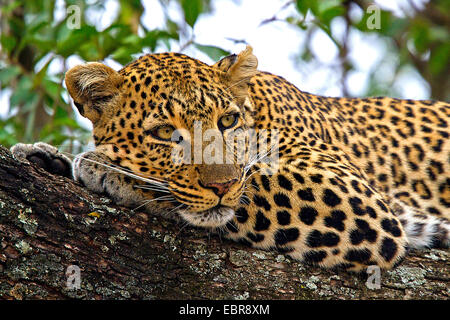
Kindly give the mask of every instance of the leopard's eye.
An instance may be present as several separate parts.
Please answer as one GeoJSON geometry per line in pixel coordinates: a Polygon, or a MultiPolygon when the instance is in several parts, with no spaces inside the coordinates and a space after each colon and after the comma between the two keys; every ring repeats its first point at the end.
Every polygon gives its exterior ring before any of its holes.
{"type": "Polygon", "coordinates": [[[173,126],[167,125],[166,126],[162,126],[155,129],[150,132],[152,136],[153,136],[158,139],[166,141],[170,141],[173,133],[175,129],[173,126]]]}
{"type": "Polygon", "coordinates": [[[238,115],[236,114],[229,114],[220,118],[218,124],[218,125],[221,131],[222,130],[228,129],[236,125],[238,119],[238,115]]]}

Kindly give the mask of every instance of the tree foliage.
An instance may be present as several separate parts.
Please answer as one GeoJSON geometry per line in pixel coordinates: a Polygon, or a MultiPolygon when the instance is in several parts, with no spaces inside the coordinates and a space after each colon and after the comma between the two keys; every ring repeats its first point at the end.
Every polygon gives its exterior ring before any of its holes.
{"type": "MultiPolygon", "coordinates": [[[[0,79],[2,94],[8,94],[9,106],[1,106],[4,116],[0,121],[0,144],[8,146],[20,142],[45,141],[59,146],[68,145],[71,152],[78,152],[76,141],[80,141],[83,146],[91,134],[75,120],[75,112],[70,105],[63,81],[68,59],[75,57],[85,61],[110,59],[122,65],[126,64],[143,52],[151,53],[162,49],[170,51],[175,43],[181,51],[190,46],[216,60],[230,52],[213,44],[196,43],[195,26],[201,16],[212,11],[216,0],[158,0],[162,8],[175,7],[181,13],[182,21],[176,21],[163,9],[164,23],[161,28],[149,29],[142,20],[145,11],[144,0],[130,0],[103,1],[95,0],[41,0],[37,1],[5,0],[0,8],[1,20],[0,46],[0,79]],[[99,23],[98,13],[111,10],[112,2],[116,4],[117,12],[111,22],[105,26],[99,23]],[[76,22],[77,9],[81,18],[76,22]]],[[[448,82],[450,47],[449,24],[450,3],[445,0],[430,1],[420,8],[411,5],[407,16],[399,17],[387,10],[380,10],[381,29],[370,29],[367,22],[371,15],[368,9],[370,2],[362,0],[353,1],[335,0],[298,0],[279,3],[281,8],[294,6],[296,14],[282,19],[288,24],[297,28],[308,35],[318,29],[323,30],[339,50],[339,62],[344,94],[348,94],[346,76],[354,68],[349,57],[348,33],[357,31],[363,34],[374,34],[388,43],[391,52],[385,56],[398,56],[397,73],[406,66],[414,67],[430,85],[432,98],[449,99],[448,82]],[[346,27],[344,37],[337,38],[331,27],[336,18],[343,20],[346,27]],[[356,9],[363,13],[360,17],[352,17],[351,11],[356,9]],[[312,23],[307,23],[307,16],[312,17],[312,23]]],[[[366,95],[391,94],[392,82],[382,80],[375,69],[366,95]]],[[[299,53],[299,63],[316,59],[307,41],[299,53]]],[[[279,19],[275,16],[262,23],[270,23],[279,19]]]]}
{"type": "MultiPolygon", "coordinates": [[[[359,32],[364,36],[375,35],[384,42],[387,49],[384,59],[396,58],[395,75],[399,74],[405,67],[411,67],[417,70],[430,87],[431,97],[435,99],[446,100],[450,98],[449,84],[450,58],[450,2],[445,0],[426,1],[419,7],[419,1],[408,0],[409,6],[404,8],[402,17],[396,16],[393,12],[382,9],[374,5],[373,1],[359,0],[352,1],[344,0],[327,0],[323,1],[305,0],[296,0],[295,4],[298,11],[301,15],[301,19],[287,18],[288,22],[295,25],[309,33],[319,29],[325,32],[338,49],[341,67],[343,91],[344,95],[348,95],[346,80],[349,71],[354,69],[349,56],[349,35],[353,32],[359,32]],[[337,19],[343,19],[345,24],[344,36],[340,39],[332,32],[331,25],[337,19]],[[305,24],[306,15],[311,13],[314,18],[311,24],[305,24]],[[351,12],[359,12],[356,18],[352,16],[351,12]],[[380,19],[374,26],[373,18],[380,19]]],[[[371,82],[365,95],[395,95],[392,89],[396,76],[391,80],[384,80],[377,67],[370,75],[371,82]]],[[[315,58],[308,45],[303,48],[300,57],[304,60],[315,58]]]]}

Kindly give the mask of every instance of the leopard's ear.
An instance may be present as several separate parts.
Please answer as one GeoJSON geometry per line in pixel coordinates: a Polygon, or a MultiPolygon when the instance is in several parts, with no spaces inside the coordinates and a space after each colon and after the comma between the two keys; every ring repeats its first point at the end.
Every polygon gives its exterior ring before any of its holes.
{"type": "Polygon", "coordinates": [[[117,72],[111,68],[101,63],[96,62],[92,62],[76,66],[68,70],[65,76],[65,81],[68,91],[81,115],[88,118],[94,124],[104,115],[106,110],[111,107],[111,103],[120,93],[119,87],[123,80],[122,76],[117,72]]]}
{"type": "Polygon", "coordinates": [[[251,46],[247,46],[246,49],[237,55],[231,55],[222,59],[213,66],[225,73],[225,80],[228,87],[239,102],[244,101],[247,95],[248,85],[251,79],[257,72],[258,61],[255,55],[253,55],[251,46]]]}
{"type": "Polygon", "coordinates": [[[212,66],[226,73],[232,65],[236,62],[238,55],[236,54],[232,54],[230,55],[225,57],[220,60],[212,66]]]}

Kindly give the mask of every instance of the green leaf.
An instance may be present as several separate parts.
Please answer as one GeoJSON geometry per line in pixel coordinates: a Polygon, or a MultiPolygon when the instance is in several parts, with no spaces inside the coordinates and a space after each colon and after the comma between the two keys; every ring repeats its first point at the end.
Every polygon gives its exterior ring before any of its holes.
{"type": "Polygon", "coordinates": [[[21,70],[20,69],[18,66],[9,66],[5,68],[0,70],[0,81],[2,84],[2,86],[4,86],[14,78],[19,75],[21,70]]]}
{"type": "Polygon", "coordinates": [[[429,28],[429,36],[431,41],[435,41],[450,42],[450,33],[448,29],[444,27],[438,26],[433,26],[429,28]]]}
{"type": "Polygon", "coordinates": [[[16,122],[14,118],[8,118],[4,120],[0,119],[0,144],[8,148],[13,145],[19,142],[20,142],[20,138],[21,138],[19,133],[23,132],[23,128],[16,122]]]}
{"type": "MultiPolygon", "coordinates": [[[[87,42],[97,35],[99,34],[94,27],[86,25],[81,26],[81,28],[73,30],[67,28],[66,24],[63,24],[58,32],[56,46],[56,52],[64,57],[67,57],[75,53],[78,53],[81,45],[87,42]]],[[[88,44],[92,46],[92,42],[88,44]]]]}
{"type": "Polygon", "coordinates": [[[130,35],[123,39],[123,44],[128,45],[135,46],[133,47],[140,46],[141,42],[141,38],[138,35],[134,34],[130,34],[130,35]]]}
{"type": "Polygon", "coordinates": [[[409,24],[409,18],[394,18],[396,19],[388,18],[386,17],[384,21],[383,18],[383,13],[381,16],[383,21],[385,22],[386,26],[382,27],[382,34],[389,37],[395,37],[396,35],[405,33],[405,31],[409,24]]]}
{"type": "Polygon", "coordinates": [[[51,24],[50,18],[47,12],[43,11],[42,11],[37,14],[30,14],[28,15],[29,19],[26,19],[26,33],[29,34],[34,34],[39,32],[43,29],[49,26],[50,22],[51,24]]]}
{"type": "Polygon", "coordinates": [[[86,61],[95,61],[104,59],[101,52],[100,53],[99,48],[93,38],[93,41],[89,41],[84,43],[80,46],[78,51],[81,57],[86,61]]]}
{"type": "Polygon", "coordinates": [[[308,10],[310,10],[314,13],[318,12],[318,1],[314,0],[297,0],[296,2],[296,6],[299,12],[303,14],[304,16],[307,14],[308,10]]]}
{"type": "Polygon", "coordinates": [[[203,52],[209,56],[212,60],[217,61],[221,58],[225,56],[230,55],[230,52],[215,46],[207,45],[194,44],[197,49],[203,52]]]}
{"type": "Polygon", "coordinates": [[[4,34],[1,34],[0,42],[2,47],[2,49],[6,50],[7,52],[11,52],[14,48],[15,47],[17,42],[15,38],[12,36],[8,36],[4,34]]]}
{"type": "Polygon", "coordinates": [[[407,21],[408,20],[394,17],[391,12],[379,9],[379,17],[376,11],[365,11],[363,16],[361,20],[356,24],[356,28],[364,32],[377,32],[383,35],[390,37],[397,35],[399,30],[403,28],[407,25],[407,21]],[[369,29],[369,25],[374,25],[372,24],[377,21],[380,28],[373,28],[369,29]],[[379,19],[379,21],[376,20],[379,19]]]}
{"type": "Polygon", "coordinates": [[[323,13],[330,9],[338,7],[344,8],[345,7],[341,6],[342,0],[323,0],[321,1],[316,1],[317,5],[316,6],[317,12],[322,13],[323,13]]]}
{"type": "Polygon", "coordinates": [[[449,64],[450,50],[450,43],[446,42],[437,47],[436,49],[432,51],[430,58],[429,64],[430,70],[433,75],[437,75],[447,70],[449,64]]]}
{"type": "Polygon", "coordinates": [[[111,57],[116,61],[124,65],[128,63],[132,60],[133,60],[132,54],[136,53],[135,52],[132,48],[122,47],[120,47],[111,54],[111,57]]]}
{"type": "Polygon", "coordinates": [[[416,23],[411,27],[410,37],[413,39],[414,45],[415,47],[418,52],[423,53],[428,50],[430,46],[429,27],[424,23],[420,21],[416,23]]]}
{"type": "Polygon", "coordinates": [[[178,24],[170,19],[167,19],[166,23],[167,27],[167,31],[174,36],[176,36],[176,39],[180,38],[179,37],[179,28],[178,24]]]}
{"type": "Polygon", "coordinates": [[[148,47],[153,51],[155,50],[158,43],[158,42],[162,41],[166,41],[170,39],[177,39],[177,35],[176,34],[172,34],[164,30],[160,30],[156,29],[151,31],[150,31],[142,38],[141,43],[143,47],[148,47]]]}
{"type": "MultiPolygon", "coordinates": [[[[123,39],[127,37],[132,34],[129,26],[121,24],[114,24],[109,27],[99,34],[98,39],[98,43],[103,53],[103,56],[107,56],[109,55],[123,45],[123,39]]],[[[136,41],[140,42],[141,40],[136,41]]]]}
{"type": "Polygon", "coordinates": [[[42,83],[46,93],[54,100],[57,101],[60,99],[61,89],[60,84],[53,81],[47,78],[45,79],[44,79],[42,83]]]}
{"type": "Polygon", "coordinates": [[[181,4],[184,14],[186,22],[193,28],[195,23],[197,20],[198,16],[202,13],[203,9],[203,1],[201,0],[181,0],[181,4]]]}
{"type": "Polygon", "coordinates": [[[324,25],[329,26],[332,19],[338,16],[342,16],[345,12],[345,7],[341,6],[342,0],[323,0],[319,1],[315,0],[297,0],[296,5],[299,12],[305,17],[309,9],[317,18],[324,25]]]}
{"type": "Polygon", "coordinates": [[[319,18],[325,25],[330,26],[331,21],[336,17],[341,16],[345,14],[345,8],[341,6],[333,6],[335,7],[330,7],[325,10],[322,12],[320,14],[319,18]]]}
{"type": "Polygon", "coordinates": [[[32,87],[33,83],[32,79],[28,76],[27,75],[23,75],[20,79],[17,86],[12,94],[10,98],[10,103],[11,107],[15,107],[28,101],[33,98],[35,94],[33,92],[32,87]]]}

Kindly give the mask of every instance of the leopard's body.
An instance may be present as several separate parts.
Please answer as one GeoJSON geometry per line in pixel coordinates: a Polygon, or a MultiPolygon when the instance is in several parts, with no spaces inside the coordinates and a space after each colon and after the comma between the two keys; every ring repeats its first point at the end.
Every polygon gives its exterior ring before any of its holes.
{"type": "Polygon", "coordinates": [[[117,72],[101,64],[89,64],[71,69],[65,78],[68,89],[81,113],[93,122],[96,150],[79,155],[74,162],[74,177],[92,190],[107,193],[119,203],[135,207],[146,200],[154,200],[145,206],[150,211],[171,211],[194,225],[221,229],[229,238],[261,248],[278,250],[300,260],[326,267],[359,271],[372,264],[388,269],[400,261],[408,247],[448,246],[450,242],[450,144],[449,134],[450,105],[446,102],[403,100],[388,98],[329,98],[302,92],[283,78],[269,73],[256,71],[257,61],[249,47],[242,54],[229,56],[211,66],[181,54],[171,53],[143,56],[117,72]],[[172,162],[171,153],[176,142],[160,139],[158,128],[182,129],[193,134],[196,121],[201,121],[203,130],[216,128],[226,138],[232,131],[250,128],[279,133],[279,161],[277,171],[269,175],[260,171],[269,165],[259,162],[250,167],[236,162],[231,164],[180,164],[172,162]],[[229,128],[220,128],[221,118],[230,114],[235,123],[229,128]]]}

